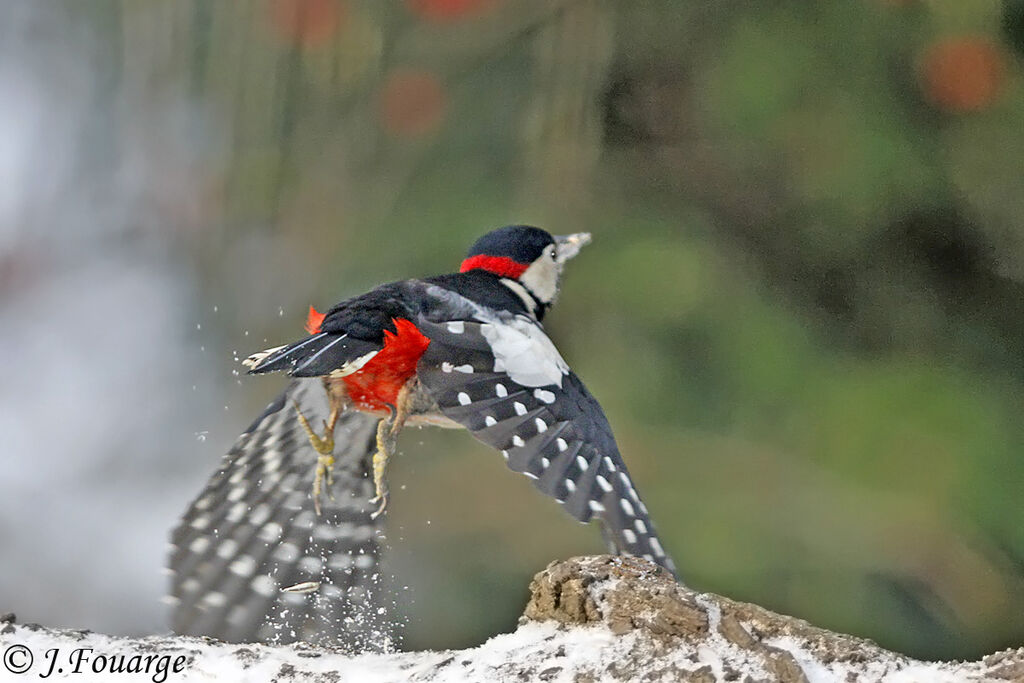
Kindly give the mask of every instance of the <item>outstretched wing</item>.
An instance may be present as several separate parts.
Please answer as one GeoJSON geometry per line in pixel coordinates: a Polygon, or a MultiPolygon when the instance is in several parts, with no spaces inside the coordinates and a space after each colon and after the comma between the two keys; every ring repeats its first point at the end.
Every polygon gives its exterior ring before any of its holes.
{"type": "Polygon", "coordinates": [[[511,469],[529,476],[541,491],[559,501],[572,516],[583,523],[596,516],[603,523],[605,535],[614,552],[643,556],[675,572],[674,565],[663,549],[651,521],[622,460],[610,426],[599,404],[576,376],[572,374],[538,324],[521,317],[488,323],[461,320],[437,323],[421,319],[417,326],[432,341],[418,365],[418,378],[447,417],[465,426],[476,438],[501,451],[511,469]]]}
{"type": "Polygon", "coordinates": [[[204,635],[234,642],[317,642],[359,651],[381,649],[391,637],[386,617],[377,613],[382,605],[378,571],[380,521],[371,519],[373,487],[367,473],[374,444],[375,419],[358,412],[345,412],[337,422],[333,498],[325,498],[321,516],[314,514],[311,495],[316,456],[296,417],[293,400],[315,425],[328,414],[325,393],[321,379],[296,379],[237,440],[199,497],[192,503],[173,532],[169,569],[171,576],[172,629],[179,634],[204,635]],[[310,593],[285,592],[281,589],[309,582],[310,593]]]}

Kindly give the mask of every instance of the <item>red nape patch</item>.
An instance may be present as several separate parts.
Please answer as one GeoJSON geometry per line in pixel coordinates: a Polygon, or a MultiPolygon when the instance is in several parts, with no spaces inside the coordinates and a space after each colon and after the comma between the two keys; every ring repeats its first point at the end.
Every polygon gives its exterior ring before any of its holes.
{"type": "Polygon", "coordinates": [[[482,255],[478,255],[466,259],[461,263],[460,272],[466,272],[475,269],[482,269],[502,277],[517,278],[528,268],[528,265],[521,264],[511,258],[482,255]]]}
{"type": "Polygon", "coordinates": [[[415,374],[419,360],[431,342],[412,322],[406,319],[392,319],[397,333],[384,330],[384,347],[357,372],[343,378],[349,396],[358,410],[383,411],[388,404],[395,405],[400,388],[415,374]]]}
{"type": "Polygon", "coordinates": [[[309,308],[307,319],[305,326],[306,331],[310,334],[316,334],[320,332],[322,324],[326,314],[320,313],[311,305],[309,308]]]}

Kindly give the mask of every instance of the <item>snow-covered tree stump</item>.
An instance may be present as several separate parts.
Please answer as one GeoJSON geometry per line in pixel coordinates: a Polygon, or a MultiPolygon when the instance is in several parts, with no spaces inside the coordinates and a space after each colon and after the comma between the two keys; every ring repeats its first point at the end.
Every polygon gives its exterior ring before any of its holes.
{"type": "Polygon", "coordinates": [[[230,645],[206,639],[178,637],[117,638],[90,633],[0,622],[0,680],[8,680],[10,672],[28,674],[32,679],[63,678],[79,681],[293,681],[297,682],[450,681],[663,681],[838,681],[1024,681],[1024,649],[1000,652],[972,663],[934,663],[918,661],[883,649],[869,641],[816,628],[806,622],[711,594],[698,593],[677,585],[664,570],[638,558],[600,556],[575,558],[551,564],[530,583],[531,597],[516,631],[494,637],[478,647],[464,650],[346,656],[325,648],[301,646],[230,645]]]}

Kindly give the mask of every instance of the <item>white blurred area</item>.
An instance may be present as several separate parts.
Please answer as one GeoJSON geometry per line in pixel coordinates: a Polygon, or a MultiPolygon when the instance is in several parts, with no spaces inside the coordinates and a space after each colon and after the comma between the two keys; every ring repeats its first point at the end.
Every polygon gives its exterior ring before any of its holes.
{"type": "Polygon", "coordinates": [[[207,348],[211,333],[197,328],[216,302],[201,301],[188,244],[203,212],[196,201],[217,168],[217,155],[200,112],[184,100],[166,101],[155,111],[128,97],[103,64],[104,43],[58,3],[0,1],[0,307],[0,463],[0,612],[16,612],[19,621],[95,629],[112,633],[152,633],[166,630],[163,565],[168,533],[176,517],[215,466],[231,427],[210,422],[224,414],[224,387],[232,385],[230,359],[215,359],[207,348]]]}

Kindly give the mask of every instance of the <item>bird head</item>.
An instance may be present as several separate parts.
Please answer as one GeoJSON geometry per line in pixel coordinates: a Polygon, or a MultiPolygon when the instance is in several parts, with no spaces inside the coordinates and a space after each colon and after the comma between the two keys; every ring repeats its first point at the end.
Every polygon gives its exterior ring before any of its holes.
{"type": "Polygon", "coordinates": [[[561,236],[553,236],[540,228],[517,225],[504,227],[488,233],[480,238],[473,244],[461,266],[461,272],[480,269],[520,284],[542,306],[549,306],[557,296],[562,269],[565,263],[576,255],[582,247],[591,241],[591,233],[578,233],[561,236]]]}

